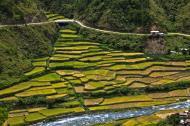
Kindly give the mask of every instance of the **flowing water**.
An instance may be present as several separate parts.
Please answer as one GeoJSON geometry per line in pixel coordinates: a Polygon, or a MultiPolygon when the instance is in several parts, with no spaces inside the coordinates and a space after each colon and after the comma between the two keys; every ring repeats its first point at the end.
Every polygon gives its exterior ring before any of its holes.
{"type": "Polygon", "coordinates": [[[158,112],[162,110],[180,109],[186,108],[190,108],[190,101],[184,101],[186,102],[182,102],[166,105],[156,106],[148,107],[136,110],[131,110],[119,112],[108,112],[96,113],[86,114],[70,117],[61,118],[54,121],[48,122],[42,122],[32,125],[35,126],[88,126],[93,124],[102,123],[103,123],[119,119],[125,119],[133,117],[136,117],[144,115],[148,115],[153,113],[158,112]]]}

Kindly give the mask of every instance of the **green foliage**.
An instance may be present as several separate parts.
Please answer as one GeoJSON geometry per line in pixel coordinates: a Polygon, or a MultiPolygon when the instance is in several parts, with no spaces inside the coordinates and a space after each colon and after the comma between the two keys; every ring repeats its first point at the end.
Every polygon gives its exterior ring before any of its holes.
{"type": "Polygon", "coordinates": [[[94,40],[101,43],[107,45],[112,48],[119,49],[126,51],[133,51],[142,52],[144,49],[146,39],[147,41],[147,36],[129,35],[124,35],[114,34],[104,33],[93,31],[83,28],[81,28],[80,32],[83,36],[85,38],[90,40],[94,40]]]}
{"type": "Polygon", "coordinates": [[[47,103],[46,98],[47,97],[41,96],[30,96],[32,97],[19,98],[19,103],[22,105],[29,105],[33,104],[37,105],[47,103]]]}
{"type": "Polygon", "coordinates": [[[173,115],[166,117],[168,118],[164,120],[159,122],[156,126],[183,126],[179,124],[180,122],[180,116],[177,114],[173,114],[173,115]]]}
{"type": "Polygon", "coordinates": [[[112,30],[120,31],[135,32],[147,32],[151,29],[159,29],[163,31],[178,31],[190,33],[187,27],[189,27],[189,13],[189,8],[190,4],[189,0],[166,0],[168,1],[162,0],[72,0],[68,1],[58,0],[50,1],[52,0],[43,0],[39,2],[41,2],[44,8],[50,11],[56,12],[71,18],[74,17],[84,22],[85,23],[94,27],[104,28],[112,30]]]}
{"type": "Polygon", "coordinates": [[[2,125],[7,118],[8,116],[8,107],[2,106],[0,108],[0,125],[2,125]]]}
{"type": "Polygon", "coordinates": [[[41,10],[40,9],[37,2],[34,0],[1,0],[0,3],[0,24],[10,24],[21,23],[25,23],[35,21],[42,21],[46,20],[45,16],[41,10]]]}
{"type": "Polygon", "coordinates": [[[5,27],[0,29],[0,78],[1,82],[0,83],[0,87],[1,87],[7,83],[7,85],[8,85],[18,80],[16,79],[24,74],[24,72],[30,70],[28,69],[32,67],[31,61],[33,58],[42,57],[49,55],[51,52],[52,48],[51,46],[54,41],[56,37],[56,28],[55,24],[44,24],[46,25],[37,26],[17,27],[5,27]]]}

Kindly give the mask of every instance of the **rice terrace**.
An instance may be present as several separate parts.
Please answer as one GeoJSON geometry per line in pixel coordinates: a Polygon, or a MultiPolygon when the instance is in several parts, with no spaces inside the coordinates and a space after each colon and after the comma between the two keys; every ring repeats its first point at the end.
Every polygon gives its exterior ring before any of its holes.
{"type": "MultiPolygon", "coordinates": [[[[121,25],[127,29],[122,28],[118,25],[110,23],[105,14],[99,19],[95,17],[89,18],[91,11],[85,10],[86,15],[82,14],[83,10],[78,4],[89,9],[93,9],[96,0],[92,1],[85,5],[83,0],[73,2],[61,1],[66,9],[58,10],[51,8],[54,6],[60,7],[56,0],[54,1],[43,0],[37,4],[27,0],[31,5],[26,12],[37,13],[30,23],[30,20],[33,15],[23,18],[24,22],[19,18],[18,12],[15,12],[15,19],[3,16],[0,9],[0,92],[0,125],[5,126],[88,126],[184,126],[189,125],[188,120],[190,116],[182,116],[179,114],[189,110],[190,106],[190,39],[189,24],[183,29],[179,22],[175,26],[176,30],[171,28],[169,24],[158,26],[158,22],[148,28],[141,28],[149,26],[143,20],[135,22],[138,18],[127,17],[129,22],[134,22],[133,26],[121,25]],[[41,14],[41,10],[36,10],[39,6],[45,10],[44,15],[41,14]],[[66,14],[70,11],[73,11],[73,15],[66,14]],[[176,29],[180,26],[181,31],[176,29]],[[75,7],[76,11],[70,7],[75,7]],[[103,24],[106,19],[107,23],[103,24]]],[[[146,9],[154,9],[151,7],[161,0],[147,0],[140,5],[138,0],[135,1],[125,0],[124,1],[137,7],[142,6],[146,9]],[[145,7],[147,1],[149,1],[149,7],[145,7]]],[[[189,6],[190,2],[182,1],[188,5],[177,3],[184,8],[183,15],[189,6]]],[[[116,6],[116,2],[112,5],[99,1],[102,5],[96,3],[100,10],[101,6],[107,5],[112,6],[116,6]]],[[[28,3],[14,3],[16,7],[26,7],[28,3]]],[[[0,7],[8,6],[9,2],[3,5],[3,0],[0,7]]],[[[155,7],[159,12],[160,16],[162,11],[155,7]]],[[[138,12],[143,12],[146,16],[146,10],[138,12]]],[[[155,16],[153,11],[150,16],[155,16]]],[[[159,4],[160,8],[164,4],[159,4]]],[[[106,10],[109,16],[109,11],[106,10]]],[[[166,18],[162,17],[160,20],[166,18]]]]}

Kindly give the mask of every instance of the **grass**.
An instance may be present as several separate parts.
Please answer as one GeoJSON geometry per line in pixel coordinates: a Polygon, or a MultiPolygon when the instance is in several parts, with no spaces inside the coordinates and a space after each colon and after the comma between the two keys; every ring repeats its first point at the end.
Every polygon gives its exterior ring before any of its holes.
{"type": "Polygon", "coordinates": [[[45,67],[46,65],[46,61],[35,61],[37,62],[33,62],[32,65],[35,67],[45,67]]]}
{"type": "Polygon", "coordinates": [[[125,77],[121,76],[117,76],[114,82],[117,84],[121,84],[126,82],[127,80],[125,77]]]}
{"type": "Polygon", "coordinates": [[[56,59],[61,58],[66,58],[73,59],[80,58],[80,56],[79,55],[75,55],[61,54],[55,54],[54,53],[53,58],[58,58],[56,59]]]}
{"type": "Polygon", "coordinates": [[[84,77],[85,77],[85,75],[81,73],[77,73],[72,76],[79,78],[84,77]]]}
{"type": "Polygon", "coordinates": [[[90,63],[83,62],[77,61],[66,61],[68,62],[58,63],[50,63],[50,68],[60,68],[58,67],[67,68],[76,68],[77,69],[84,68],[92,66],[94,66],[94,64],[90,63]]]}
{"type": "Polygon", "coordinates": [[[75,79],[76,80],[69,80],[70,83],[74,85],[81,85],[83,83],[79,80],[75,79]]]}
{"type": "Polygon", "coordinates": [[[46,18],[50,18],[58,16],[58,14],[53,14],[49,13],[45,15],[48,17],[46,18]]]}
{"type": "Polygon", "coordinates": [[[46,75],[43,75],[43,76],[33,79],[33,81],[48,81],[46,82],[53,81],[59,81],[60,80],[60,76],[58,74],[54,73],[50,73],[46,75]]]}
{"type": "Polygon", "coordinates": [[[58,99],[62,99],[68,96],[68,94],[54,94],[56,95],[46,96],[47,101],[48,100],[53,100],[58,99]]]}
{"type": "Polygon", "coordinates": [[[89,79],[85,77],[81,77],[83,78],[80,78],[81,82],[85,83],[89,81],[89,79]]]}
{"type": "Polygon", "coordinates": [[[85,84],[85,90],[90,90],[88,91],[93,90],[103,89],[105,87],[107,83],[101,82],[87,82],[89,83],[85,84]]]}
{"type": "MultiPolygon", "coordinates": [[[[101,104],[98,106],[99,105],[91,107],[89,105],[89,110],[93,111],[106,110],[124,109],[139,108],[152,106],[161,105],[170,104],[176,102],[175,100],[169,100],[153,101],[146,101],[146,100],[145,98],[144,102],[142,98],[141,101],[127,102],[124,103],[122,99],[122,103],[120,100],[118,102],[116,99],[112,99],[116,101],[112,101],[111,103],[105,105],[101,104]]],[[[104,99],[103,104],[104,102],[107,99],[104,99]]]]}
{"type": "Polygon", "coordinates": [[[96,56],[100,55],[103,56],[110,57],[105,54],[109,54],[109,52],[103,51],[95,51],[94,53],[93,49],[91,52],[90,49],[87,53],[83,53],[82,56],[83,57],[96,56]]]}
{"type": "Polygon", "coordinates": [[[140,63],[131,65],[127,65],[128,69],[146,69],[146,68],[154,65],[158,65],[158,67],[161,67],[159,65],[164,65],[171,66],[169,67],[176,66],[173,68],[178,67],[183,67],[187,66],[183,63],[185,62],[142,62],[144,63],[140,63]]]}
{"type": "Polygon", "coordinates": [[[39,61],[45,61],[50,57],[45,57],[41,58],[39,58],[32,60],[36,62],[39,61]]]}
{"type": "Polygon", "coordinates": [[[0,91],[0,96],[6,95],[9,94],[13,94],[17,92],[23,91],[30,88],[31,87],[31,83],[29,82],[23,82],[25,83],[21,83],[17,85],[13,86],[12,87],[1,90],[0,91]]]}
{"type": "Polygon", "coordinates": [[[29,76],[41,73],[45,71],[45,68],[43,67],[35,67],[33,70],[27,73],[24,74],[27,76],[29,76]]]}
{"type": "Polygon", "coordinates": [[[81,58],[80,61],[87,62],[93,62],[100,61],[104,58],[101,56],[95,56],[93,57],[81,58]]]}
{"type": "Polygon", "coordinates": [[[175,81],[168,79],[163,79],[161,80],[160,80],[151,84],[152,85],[162,85],[169,84],[175,82],[175,81]]]}
{"type": "Polygon", "coordinates": [[[77,55],[87,52],[87,50],[79,51],[81,50],[77,51],[55,51],[55,54],[68,54],[77,55]]]}
{"type": "Polygon", "coordinates": [[[179,72],[154,72],[149,75],[151,77],[162,77],[175,74],[179,72]]]}
{"type": "Polygon", "coordinates": [[[26,91],[19,93],[16,94],[17,97],[25,97],[34,96],[38,96],[41,95],[39,96],[49,95],[56,94],[56,90],[54,89],[42,89],[40,90],[30,91],[26,91]]]}
{"type": "Polygon", "coordinates": [[[107,68],[110,70],[117,71],[122,70],[126,70],[127,68],[127,66],[125,65],[114,65],[114,66],[107,68]]]}
{"type": "Polygon", "coordinates": [[[59,107],[63,107],[70,108],[80,106],[80,102],[76,100],[71,100],[73,101],[69,101],[57,104],[56,106],[59,107]]]}
{"type": "Polygon", "coordinates": [[[97,70],[91,70],[82,72],[87,76],[85,77],[89,79],[88,80],[103,81],[105,80],[106,81],[112,80],[116,78],[116,73],[108,70],[101,69],[97,70]]]}
{"type": "Polygon", "coordinates": [[[52,21],[64,19],[66,18],[63,16],[56,16],[48,18],[48,20],[52,21]]]}
{"type": "Polygon", "coordinates": [[[55,47],[55,50],[58,51],[82,51],[83,50],[84,51],[90,49],[94,49],[92,48],[96,49],[98,47],[96,46],[90,45],[92,46],[81,46],[67,47],[62,48],[64,47],[55,47]]]}
{"type": "Polygon", "coordinates": [[[143,102],[135,104],[138,106],[136,107],[144,107],[153,106],[162,105],[175,103],[177,101],[173,100],[174,101],[170,100],[166,101],[163,100],[161,101],[147,102],[143,102]]]}
{"type": "Polygon", "coordinates": [[[78,87],[74,87],[74,88],[77,94],[78,93],[86,93],[87,91],[86,92],[83,86],[76,86],[78,87]]]}
{"type": "Polygon", "coordinates": [[[24,117],[25,116],[19,116],[21,117],[16,117],[8,118],[7,123],[8,121],[8,125],[13,126],[20,126],[25,124],[24,117]]]}
{"type": "Polygon", "coordinates": [[[41,114],[37,112],[33,113],[29,113],[31,114],[25,116],[25,121],[30,123],[31,122],[36,122],[37,121],[44,120],[46,117],[41,114]]]}
{"type": "Polygon", "coordinates": [[[60,62],[69,61],[71,59],[68,57],[51,57],[50,60],[50,62],[60,62]]]}
{"type": "Polygon", "coordinates": [[[69,34],[61,34],[60,37],[63,38],[76,38],[81,37],[79,35],[69,34]]]}
{"type": "Polygon", "coordinates": [[[41,110],[46,109],[46,107],[41,107],[37,108],[29,108],[27,111],[30,113],[37,112],[41,110]]]}
{"type": "Polygon", "coordinates": [[[85,77],[89,79],[87,80],[100,81],[107,81],[114,80],[116,76],[116,74],[111,72],[109,73],[111,74],[103,75],[88,75],[85,77]]]}
{"type": "Polygon", "coordinates": [[[11,102],[9,103],[14,102],[18,102],[18,98],[13,96],[9,97],[2,98],[1,97],[0,102],[11,102]]]}
{"type": "Polygon", "coordinates": [[[139,117],[126,120],[127,121],[123,123],[122,126],[155,126],[157,122],[162,121],[160,120],[162,119],[157,116],[153,114],[152,115],[139,117]]]}
{"type": "Polygon", "coordinates": [[[69,109],[65,108],[61,108],[47,109],[39,111],[40,113],[48,117],[58,116],[59,115],[71,113],[76,112],[76,113],[79,112],[84,112],[84,109],[80,107],[75,107],[77,108],[67,108],[69,109]]]}
{"type": "Polygon", "coordinates": [[[98,98],[96,99],[85,99],[84,101],[84,105],[87,106],[91,106],[98,105],[102,102],[103,102],[104,99],[102,98],[98,98]]]}
{"type": "Polygon", "coordinates": [[[133,63],[145,61],[148,59],[145,58],[137,58],[133,59],[128,59],[124,62],[129,63],[133,63]]]}
{"type": "Polygon", "coordinates": [[[137,82],[133,83],[133,84],[128,87],[130,88],[142,88],[147,87],[147,85],[142,83],[137,82]]]}
{"type": "Polygon", "coordinates": [[[61,32],[60,33],[75,34],[76,34],[76,31],[69,29],[63,29],[59,31],[61,32]]]}
{"type": "Polygon", "coordinates": [[[94,70],[84,71],[84,74],[87,75],[107,75],[109,71],[110,70],[101,69],[97,69],[99,70],[94,70]]]}
{"type": "Polygon", "coordinates": [[[58,42],[54,45],[58,47],[63,47],[76,46],[91,46],[100,45],[98,43],[88,42],[58,42]]]}
{"type": "Polygon", "coordinates": [[[56,73],[63,76],[72,75],[80,73],[79,71],[71,70],[57,70],[56,73]]]}
{"type": "Polygon", "coordinates": [[[55,89],[58,94],[74,94],[73,90],[66,88],[57,88],[59,89],[55,89]]]}
{"type": "Polygon", "coordinates": [[[97,106],[93,107],[89,107],[89,110],[92,111],[96,111],[107,110],[112,109],[108,106],[97,106]]]}
{"type": "Polygon", "coordinates": [[[154,99],[166,98],[171,97],[168,93],[151,93],[153,94],[148,94],[148,96],[154,99]]]}
{"type": "Polygon", "coordinates": [[[114,104],[118,103],[133,102],[137,102],[144,101],[142,102],[148,101],[152,101],[152,98],[151,98],[146,95],[139,95],[135,96],[125,96],[117,97],[109,98],[105,98],[102,104],[100,105],[114,104]]]}
{"type": "Polygon", "coordinates": [[[135,119],[130,119],[132,120],[129,120],[122,124],[122,126],[135,126],[139,124],[135,119]]]}
{"type": "Polygon", "coordinates": [[[60,83],[56,83],[52,84],[52,87],[55,88],[66,88],[68,83],[69,82],[58,82],[60,83]]]}
{"type": "Polygon", "coordinates": [[[129,53],[117,52],[114,52],[107,54],[114,57],[118,57],[125,56],[123,57],[134,56],[140,56],[145,54],[143,53],[129,53]]]}
{"type": "Polygon", "coordinates": [[[169,92],[169,95],[172,97],[188,97],[190,94],[189,95],[189,90],[187,89],[183,90],[176,90],[169,92]]]}
{"type": "Polygon", "coordinates": [[[30,83],[31,87],[40,87],[47,86],[51,86],[51,83],[49,82],[43,82],[35,81],[37,82],[33,81],[30,81],[32,82],[28,82],[30,83]]]}

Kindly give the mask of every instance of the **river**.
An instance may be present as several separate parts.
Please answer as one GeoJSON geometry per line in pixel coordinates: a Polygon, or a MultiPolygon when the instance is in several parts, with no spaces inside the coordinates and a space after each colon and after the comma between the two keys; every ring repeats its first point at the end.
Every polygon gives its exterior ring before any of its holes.
{"type": "Polygon", "coordinates": [[[119,119],[125,119],[133,117],[139,117],[137,116],[147,115],[164,110],[179,109],[190,108],[190,101],[184,101],[186,102],[182,102],[166,105],[156,106],[141,108],[143,109],[132,110],[117,112],[106,112],[86,114],[75,116],[61,118],[54,121],[46,122],[42,122],[32,125],[33,126],[88,126],[93,124],[102,123],[103,123],[119,119]]]}

